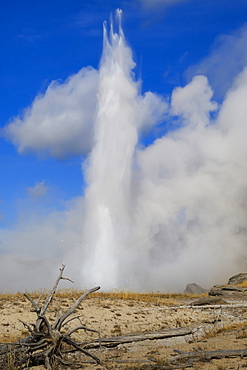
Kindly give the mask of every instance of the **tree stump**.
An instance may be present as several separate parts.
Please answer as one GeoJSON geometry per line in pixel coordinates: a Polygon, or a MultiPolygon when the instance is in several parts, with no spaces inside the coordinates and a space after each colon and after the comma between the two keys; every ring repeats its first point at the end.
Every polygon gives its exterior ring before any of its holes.
{"type": "Polygon", "coordinates": [[[99,286],[88,290],[79,297],[70,309],[69,309],[61,315],[52,323],[47,319],[46,312],[51,303],[59,283],[61,279],[71,280],[62,276],[66,265],[62,265],[59,275],[53,288],[48,295],[43,305],[40,305],[41,295],[36,302],[26,292],[24,295],[32,305],[37,315],[37,321],[33,324],[29,324],[21,321],[30,333],[29,336],[13,343],[8,343],[0,345],[0,368],[5,369],[10,363],[20,369],[42,364],[49,370],[52,370],[56,364],[60,363],[71,368],[73,366],[82,364],[78,362],[71,362],[67,360],[67,355],[78,351],[89,357],[96,363],[100,363],[99,358],[84,348],[89,343],[79,343],[70,336],[77,331],[81,330],[95,332],[100,336],[99,332],[83,325],[77,326],[70,330],[64,331],[64,326],[80,316],[76,316],[69,318],[74,312],[81,302],[90,294],[100,289],[99,286]]]}

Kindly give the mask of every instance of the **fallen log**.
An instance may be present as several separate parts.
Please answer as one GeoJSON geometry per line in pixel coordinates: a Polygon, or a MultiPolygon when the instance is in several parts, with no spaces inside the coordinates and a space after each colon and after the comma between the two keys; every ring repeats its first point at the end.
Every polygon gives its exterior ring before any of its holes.
{"type": "Polygon", "coordinates": [[[191,332],[193,332],[192,328],[178,328],[170,329],[166,329],[158,331],[148,332],[133,334],[126,335],[122,336],[106,338],[102,338],[99,340],[95,340],[89,344],[85,345],[84,349],[85,348],[89,349],[92,348],[96,348],[100,346],[110,347],[114,347],[120,344],[130,343],[135,342],[141,341],[148,340],[162,339],[175,337],[188,335],[193,333],[191,332]]]}
{"type": "Polygon", "coordinates": [[[197,310],[204,309],[215,309],[230,308],[228,309],[235,308],[240,308],[247,307],[247,303],[242,303],[238,304],[225,304],[205,305],[196,305],[190,304],[178,306],[164,307],[155,308],[147,309],[142,309],[134,311],[134,313],[144,312],[149,311],[157,311],[176,310],[174,311],[181,309],[193,309],[191,310],[199,309],[197,310]]]}
{"type": "Polygon", "coordinates": [[[209,361],[213,359],[227,358],[240,356],[243,357],[247,356],[247,349],[237,349],[233,350],[227,350],[205,351],[201,351],[201,350],[189,352],[183,352],[168,359],[169,363],[175,364],[175,362],[184,361],[184,360],[203,361],[209,361]]]}

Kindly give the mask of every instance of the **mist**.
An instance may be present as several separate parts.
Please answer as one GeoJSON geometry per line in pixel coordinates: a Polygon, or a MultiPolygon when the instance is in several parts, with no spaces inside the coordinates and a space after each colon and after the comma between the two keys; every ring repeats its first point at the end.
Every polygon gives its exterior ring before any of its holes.
{"type": "Polygon", "coordinates": [[[43,153],[58,158],[65,158],[79,153],[88,156],[82,167],[87,183],[85,195],[71,200],[61,212],[52,212],[44,217],[36,215],[29,224],[25,225],[27,214],[10,230],[0,230],[2,251],[0,275],[0,289],[33,289],[47,286],[63,261],[68,266],[67,273],[81,287],[101,286],[103,290],[118,289],[129,289],[139,291],[183,291],[187,283],[195,282],[205,287],[226,282],[229,276],[246,269],[247,255],[246,243],[247,239],[247,148],[246,144],[247,130],[247,68],[243,68],[220,104],[213,100],[213,90],[205,75],[195,75],[186,86],[175,88],[168,98],[151,92],[141,93],[141,82],[135,79],[132,52],[125,39],[121,24],[121,12],[118,12],[118,30],[104,24],[104,50],[98,71],[88,68],[70,78],[62,85],[52,84],[43,96],[39,96],[21,117],[16,118],[6,126],[5,133],[21,153],[30,151],[39,155],[43,153]],[[147,146],[141,144],[141,138],[161,124],[170,128],[165,134],[147,146]],[[70,121],[72,116],[74,130],[70,131],[70,121]],[[53,118],[56,122],[49,136],[53,118]],[[63,115],[57,108],[63,105],[63,115]],[[78,104],[86,96],[85,104],[78,104]],[[30,127],[29,135],[24,135],[30,127]]]}

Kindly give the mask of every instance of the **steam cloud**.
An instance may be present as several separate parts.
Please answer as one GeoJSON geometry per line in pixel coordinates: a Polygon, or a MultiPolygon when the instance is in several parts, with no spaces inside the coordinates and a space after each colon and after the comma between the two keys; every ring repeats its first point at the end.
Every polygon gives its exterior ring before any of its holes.
{"type": "MultiPolygon", "coordinates": [[[[196,74],[186,86],[175,88],[169,100],[150,92],[142,95],[132,73],[134,65],[130,48],[126,45],[121,27],[118,34],[111,28],[109,40],[105,29],[103,57],[99,71],[84,69],[63,84],[52,84],[43,96],[39,96],[21,118],[16,118],[5,129],[6,134],[17,147],[20,153],[27,151],[45,152],[52,156],[62,157],[90,152],[86,167],[88,186],[86,196],[70,201],[65,212],[53,212],[46,218],[28,224],[28,228],[21,221],[14,231],[1,230],[1,242],[6,255],[2,258],[0,271],[15,289],[34,288],[38,282],[32,281],[33,286],[26,286],[24,281],[15,282],[13,270],[10,277],[5,265],[14,261],[17,274],[27,278],[35,266],[35,260],[41,259],[46,270],[63,258],[68,266],[68,274],[78,282],[78,275],[83,269],[81,285],[100,284],[103,289],[120,288],[130,288],[138,290],[182,291],[188,282],[194,281],[206,287],[223,282],[232,274],[246,269],[247,213],[247,104],[247,67],[242,71],[226,94],[221,106],[212,100],[213,92],[205,76],[196,74]],[[174,128],[147,147],[137,146],[138,136],[165,121],[174,128]],[[29,262],[28,274],[23,272],[29,262]],[[40,248],[45,242],[46,248],[41,252],[40,248]],[[55,123],[51,127],[51,117],[55,123]]],[[[41,283],[51,280],[50,274],[41,283]]]]}
{"type": "Polygon", "coordinates": [[[6,138],[10,138],[17,148],[20,154],[26,154],[34,151],[41,156],[50,156],[60,158],[65,158],[72,155],[84,154],[88,154],[93,142],[93,126],[95,107],[97,103],[96,97],[98,85],[98,72],[92,68],[84,68],[63,83],[54,81],[48,88],[45,94],[37,96],[31,107],[27,108],[21,117],[16,117],[5,129],[5,134],[6,138]]]}

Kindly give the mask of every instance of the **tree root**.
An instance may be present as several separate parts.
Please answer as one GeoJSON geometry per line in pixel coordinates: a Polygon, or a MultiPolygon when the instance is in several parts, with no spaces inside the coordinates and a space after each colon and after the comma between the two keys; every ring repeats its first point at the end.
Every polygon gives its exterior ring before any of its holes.
{"type": "Polygon", "coordinates": [[[23,369],[32,366],[43,364],[48,370],[52,370],[55,364],[59,362],[66,366],[74,366],[82,365],[78,362],[70,362],[63,356],[69,353],[73,353],[77,351],[89,357],[96,363],[100,363],[100,359],[85,348],[85,343],[78,343],[70,336],[74,333],[81,330],[96,332],[100,336],[98,331],[88,328],[83,325],[78,326],[62,334],[61,330],[67,323],[80,317],[77,316],[67,319],[76,309],[82,301],[90,294],[100,289],[99,286],[88,290],[79,297],[73,306],[56,319],[55,323],[50,323],[46,316],[46,312],[56,292],[59,283],[61,279],[71,280],[62,276],[66,265],[62,265],[59,275],[51,291],[42,306],[40,306],[41,295],[36,302],[28,294],[24,294],[27,300],[31,303],[33,308],[37,315],[37,319],[35,324],[28,324],[20,320],[24,326],[29,331],[30,335],[16,342],[0,345],[0,368],[7,368],[11,358],[11,363],[19,369],[23,369]]]}

